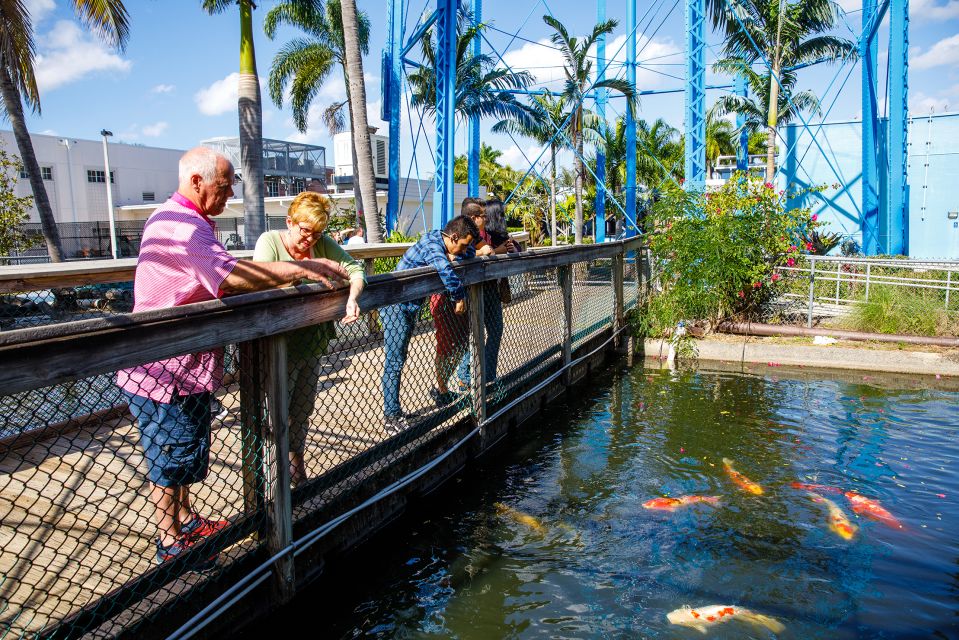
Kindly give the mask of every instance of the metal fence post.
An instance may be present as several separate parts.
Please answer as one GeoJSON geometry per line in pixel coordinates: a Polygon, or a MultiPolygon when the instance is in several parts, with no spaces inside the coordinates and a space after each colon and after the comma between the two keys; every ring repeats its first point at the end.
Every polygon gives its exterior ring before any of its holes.
{"type": "Polygon", "coordinates": [[[871,263],[866,263],[866,278],[865,297],[865,301],[868,302],[869,300],[870,287],[871,271],[871,263]]]}
{"type": "Polygon", "coordinates": [[[810,255],[810,271],[809,280],[808,303],[808,310],[807,327],[812,329],[813,319],[814,291],[815,277],[815,258],[810,255]]]}
{"type": "MultiPolygon", "coordinates": [[[[572,287],[572,265],[563,265],[558,268],[558,273],[559,281],[562,293],[563,305],[563,335],[562,349],[563,365],[565,369],[571,362],[572,344],[572,308],[573,304],[572,287]]],[[[563,377],[564,383],[568,385],[570,381],[570,371],[567,369],[563,377]]]]}
{"type": "MultiPolygon", "coordinates": [[[[487,416],[485,344],[485,331],[484,282],[468,286],[468,306],[470,333],[471,365],[471,391],[476,421],[479,425],[483,425],[487,416]]],[[[485,428],[481,427],[480,438],[485,440],[485,428]]]]}
{"type": "Polygon", "coordinates": [[[951,275],[952,271],[948,269],[947,270],[946,290],[945,297],[945,307],[947,311],[949,307],[950,296],[951,282],[951,275]]]}
{"type": "Polygon", "coordinates": [[[624,343],[620,332],[625,323],[624,312],[624,255],[621,253],[613,257],[612,264],[612,280],[614,299],[614,307],[612,320],[614,335],[614,349],[618,352],[622,352],[624,343]]]}
{"type": "Polygon", "coordinates": [[[842,263],[837,261],[836,282],[835,303],[838,307],[839,301],[842,263]]]}
{"type": "MultiPolygon", "coordinates": [[[[280,334],[262,338],[265,364],[265,383],[268,405],[268,437],[264,438],[264,466],[267,490],[273,496],[268,509],[266,542],[268,555],[272,556],[290,545],[292,541],[292,509],[289,460],[289,403],[286,338],[280,334]]],[[[295,590],[293,556],[291,552],[273,564],[273,590],[278,603],[287,602],[293,597],[295,590]]]]}

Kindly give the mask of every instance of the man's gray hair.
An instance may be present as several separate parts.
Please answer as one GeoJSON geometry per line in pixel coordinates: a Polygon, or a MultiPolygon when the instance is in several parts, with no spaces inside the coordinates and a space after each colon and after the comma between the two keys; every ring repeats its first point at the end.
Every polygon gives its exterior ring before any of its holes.
{"type": "Polygon", "coordinates": [[[192,175],[198,175],[205,181],[210,182],[216,180],[217,164],[218,158],[222,156],[208,147],[196,147],[186,152],[179,161],[178,170],[178,177],[180,182],[188,181],[192,175]]]}

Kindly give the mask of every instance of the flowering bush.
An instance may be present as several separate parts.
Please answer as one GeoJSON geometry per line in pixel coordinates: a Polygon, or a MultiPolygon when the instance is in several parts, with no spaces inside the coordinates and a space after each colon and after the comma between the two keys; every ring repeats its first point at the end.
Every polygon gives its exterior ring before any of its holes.
{"type": "MultiPolygon", "coordinates": [[[[704,193],[690,192],[675,188],[665,192],[647,219],[647,234],[658,273],[661,290],[650,302],[646,330],[653,335],[659,335],[675,326],[679,320],[708,320],[714,322],[731,316],[755,318],[782,287],[781,277],[773,272],[776,266],[794,265],[802,247],[809,251],[807,237],[823,224],[805,208],[785,209],[787,195],[761,180],[738,172],[718,190],[704,193]]],[[[791,198],[802,194],[787,194],[791,198]]]]}

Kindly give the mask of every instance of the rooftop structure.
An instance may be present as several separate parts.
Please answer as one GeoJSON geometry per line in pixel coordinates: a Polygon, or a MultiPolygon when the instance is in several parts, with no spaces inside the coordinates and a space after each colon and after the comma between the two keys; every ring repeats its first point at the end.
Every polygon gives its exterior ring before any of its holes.
{"type": "MultiPolygon", "coordinates": [[[[326,165],[326,149],[322,146],[263,138],[263,171],[266,190],[264,195],[271,197],[294,195],[306,190],[326,192],[330,183],[331,171],[326,165]]],[[[240,160],[240,143],[238,137],[218,137],[205,140],[200,143],[226,156],[234,165],[238,177],[242,178],[242,164],[240,160]]]]}

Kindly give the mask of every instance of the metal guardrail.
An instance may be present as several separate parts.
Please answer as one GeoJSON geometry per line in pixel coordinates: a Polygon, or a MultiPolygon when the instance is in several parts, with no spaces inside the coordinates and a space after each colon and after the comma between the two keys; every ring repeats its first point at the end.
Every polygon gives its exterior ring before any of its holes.
{"type": "MultiPolygon", "coordinates": [[[[70,637],[127,634],[163,636],[234,585],[265,580],[276,602],[288,599],[316,560],[307,549],[326,531],[405,470],[452,453],[464,429],[478,431],[481,449],[490,445],[492,423],[517,402],[544,402],[527,394],[575,367],[583,350],[596,350],[596,340],[620,336],[626,310],[637,302],[643,268],[629,259],[637,240],[566,248],[551,248],[471,261],[457,268],[469,290],[469,310],[465,320],[443,314],[442,306],[421,310],[409,339],[399,397],[410,418],[405,429],[392,433],[383,415],[384,340],[396,337],[383,327],[383,308],[443,292],[435,270],[423,269],[372,276],[360,303],[365,312],[360,321],[340,327],[328,346],[296,339],[288,333],[341,317],[347,291],[328,292],[315,285],[267,291],[169,309],[133,314],[119,314],[0,332],[0,575],[0,636],[70,637]],[[114,382],[116,372],[136,365],[225,348],[229,373],[214,392],[209,475],[192,487],[193,509],[228,526],[171,561],[156,565],[153,539],[157,530],[137,429],[114,382]],[[463,392],[434,402],[429,393],[438,384],[437,361],[453,386],[463,357],[470,381],[463,392]],[[290,449],[303,455],[305,476],[291,489],[290,449]],[[217,558],[212,570],[197,571],[209,558],[217,558]],[[510,295],[503,294],[503,278],[510,282],[510,295]]],[[[255,591],[248,610],[267,601],[263,590],[255,591]]]]}
{"type": "Polygon", "coordinates": [[[956,295],[959,290],[959,261],[939,260],[894,259],[823,256],[804,256],[805,266],[801,262],[794,266],[780,266],[777,271],[794,284],[783,297],[787,304],[804,303],[808,327],[812,327],[815,314],[838,315],[844,313],[853,305],[868,302],[876,286],[926,290],[941,292],[942,308],[951,313],[959,313],[959,300],[956,295]],[[800,283],[805,290],[800,293],[800,283]]]}

